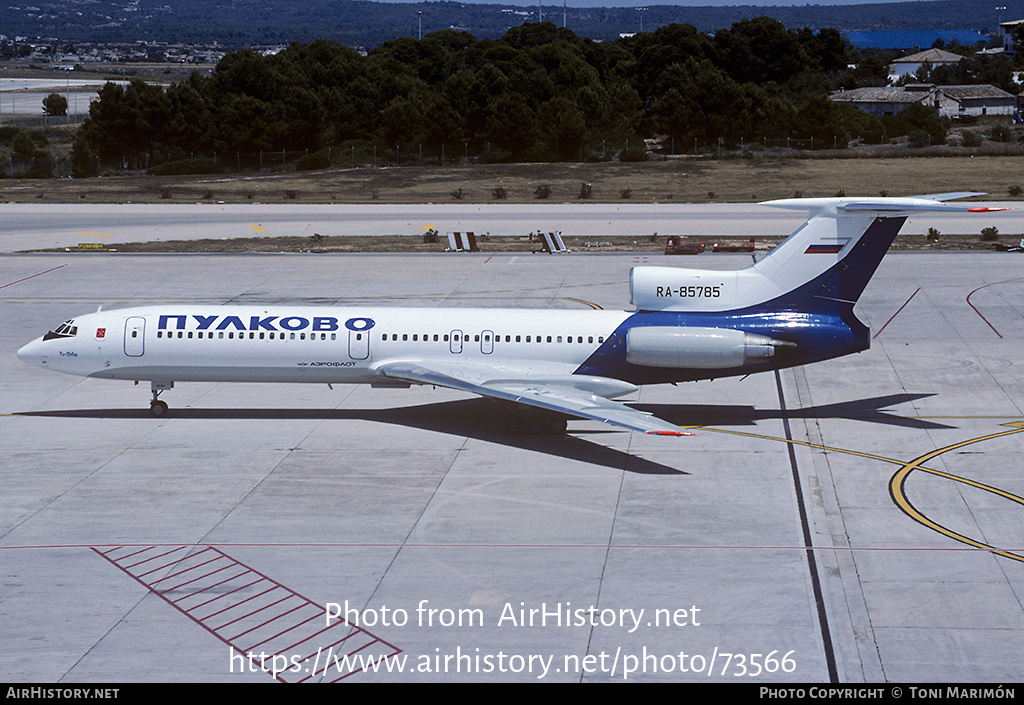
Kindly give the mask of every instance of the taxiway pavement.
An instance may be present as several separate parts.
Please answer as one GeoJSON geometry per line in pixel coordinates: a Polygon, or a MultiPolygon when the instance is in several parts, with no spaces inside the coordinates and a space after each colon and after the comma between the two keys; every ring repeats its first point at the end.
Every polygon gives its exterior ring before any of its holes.
{"type": "MultiPolygon", "coordinates": [[[[8,255],[0,258],[0,479],[0,563],[3,569],[1,662],[4,681],[271,681],[259,665],[282,670],[281,680],[440,681],[1017,682],[1024,643],[1024,408],[1024,277],[1016,254],[888,254],[857,309],[876,335],[870,352],[775,374],[642,389],[635,402],[676,423],[701,427],[697,437],[652,437],[576,420],[565,437],[504,435],[489,402],[449,390],[285,385],[180,384],[162,397],[172,406],[167,419],[148,416],[149,386],[57,375],[20,363],[16,348],[74,315],[110,307],[154,303],[381,303],[407,306],[578,307],[581,299],[608,308],[628,308],[628,268],[637,264],[664,264],[662,257],[629,254],[481,255],[254,255],[250,256],[8,255]],[[392,654],[375,673],[355,670],[340,655],[392,654]],[[363,628],[353,633],[326,623],[326,604],[335,603],[363,628]]],[[[746,265],[750,255],[704,254],[685,265],[731,269],[746,265]]]]}
{"type": "MultiPolygon", "coordinates": [[[[801,212],[748,204],[627,203],[475,204],[356,204],[5,204],[0,229],[0,253],[76,247],[81,243],[100,244],[111,249],[122,243],[251,237],[311,237],[315,232],[325,236],[419,236],[430,227],[440,232],[469,231],[497,236],[525,236],[531,232],[556,230],[567,236],[605,237],[610,236],[690,235],[720,237],[784,236],[794,231],[807,217],[801,212]]],[[[1024,233],[1024,210],[1014,210],[988,214],[983,222],[974,214],[954,213],[911,216],[902,232],[922,235],[932,226],[947,234],[980,233],[980,228],[993,224],[1015,242],[1011,233],[1024,233]]],[[[997,207],[1014,204],[978,203],[997,207]]]]}

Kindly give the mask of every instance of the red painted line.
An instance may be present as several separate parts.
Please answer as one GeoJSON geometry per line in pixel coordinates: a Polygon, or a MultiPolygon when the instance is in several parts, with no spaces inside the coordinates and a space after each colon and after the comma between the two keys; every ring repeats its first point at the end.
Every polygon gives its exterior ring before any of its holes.
{"type": "Polygon", "coordinates": [[[215,570],[183,583],[177,584],[169,588],[160,588],[164,591],[174,591],[184,586],[189,585],[226,570],[230,570],[234,566],[228,565],[215,570]]]}
{"type": "MultiPolygon", "coordinates": [[[[277,607],[292,598],[292,593],[288,590],[288,594],[280,599],[276,599],[271,603],[249,613],[233,619],[220,625],[217,629],[222,629],[225,627],[249,618],[273,607],[277,607]]],[[[229,637],[232,641],[253,631],[254,631],[283,615],[279,615],[271,619],[267,620],[238,633],[238,634],[229,637]]],[[[300,609],[297,606],[296,610],[300,609]]],[[[283,614],[289,614],[287,612],[283,614]]]]}
{"type": "MultiPolygon", "coordinates": [[[[243,576],[248,571],[232,575],[219,582],[199,588],[173,601],[175,603],[181,602],[190,598],[196,595],[201,595],[206,591],[211,590],[224,584],[243,576]]],[[[211,598],[205,602],[191,607],[188,610],[194,610],[218,599],[228,596],[233,593],[260,582],[258,579],[247,585],[241,586],[223,594],[211,598]]]]}
{"type": "Polygon", "coordinates": [[[18,283],[23,282],[28,280],[42,275],[56,270],[68,265],[64,264],[23,278],[6,284],[0,285],[0,289],[8,287],[18,283]]]}
{"type": "Polygon", "coordinates": [[[998,282],[996,282],[979,287],[968,294],[966,298],[967,303],[996,334],[1000,338],[1004,338],[998,331],[971,302],[970,299],[973,294],[980,290],[988,287],[1022,280],[1023,278],[1017,278],[998,282]]]}
{"type": "MultiPolygon", "coordinates": [[[[328,626],[315,632],[311,635],[300,640],[279,650],[283,653],[292,653],[300,645],[332,629],[334,626],[328,626]]],[[[344,636],[334,643],[328,646],[333,646],[346,640],[349,636],[344,636]]],[[[301,659],[304,661],[307,660],[313,656],[316,652],[312,652],[301,659]]],[[[311,619],[318,619],[322,618],[321,616],[317,616],[311,619]]]]}
{"type": "MultiPolygon", "coordinates": [[[[277,633],[250,647],[252,649],[278,638],[291,631],[312,622],[323,619],[323,614],[315,614],[304,620],[296,623],[289,627],[277,633]]],[[[281,616],[284,616],[304,607],[306,605],[302,605],[281,616]]],[[[287,653],[289,649],[280,649],[281,652],[287,653]]],[[[266,622],[263,626],[270,623],[266,622]]]]}
{"type": "Polygon", "coordinates": [[[918,287],[902,306],[895,312],[879,330],[873,337],[873,339],[878,337],[889,323],[907,306],[914,297],[920,291],[920,287],[918,287]]]}
{"type": "MultiPolygon", "coordinates": [[[[215,556],[206,561],[183,570],[177,571],[161,578],[154,582],[154,585],[186,574],[202,567],[203,566],[220,560],[220,556],[214,555],[215,556]]],[[[193,558],[197,555],[201,555],[202,552],[189,557],[193,558]]]]}
{"type": "MultiPolygon", "coordinates": [[[[151,550],[154,546],[147,546],[139,549],[139,550],[126,555],[121,559],[123,560],[145,552],[151,550]]],[[[103,553],[105,554],[118,550],[126,546],[116,546],[103,553]]]]}
{"type": "MultiPolygon", "coordinates": [[[[125,570],[133,569],[150,561],[158,559],[176,552],[182,550],[180,546],[156,555],[141,561],[123,566],[125,570]]],[[[137,552],[131,555],[137,555],[144,552],[137,552]]],[[[163,565],[164,568],[168,565],[173,565],[173,563],[163,565]]],[[[159,570],[159,567],[154,570],[159,570]]]]}
{"type": "MultiPolygon", "coordinates": [[[[308,605],[301,604],[289,610],[259,624],[237,635],[234,639],[240,638],[242,636],[258,629],[262,629],[273,622],[289,615],[294,612],[308,605]]],[[[250,651],[258,646],[267,642],[275,637],[269,637],[246,648],[245,651],[250,651]]],[[[258,610],[258,612],[263,610],[258,610]]]]}
{"type": "MultiPolygon", "coordinates": [[[[257,599],[275,590],[279,589],[278,586],[272,586],[264,591],[238,602],[228,606],[201,618],[199,621],[205,621],[245,604],[250,601],[257,599]]],[[[197,607],[189,608],[189,612],[193,612],[196,611],[197,607]]]]}
{"type": "MultiPolygon", "coordinates": [[[[332,668],[330,661],[330,656],[334,647],[345,642],[358,633],[354,632],[331,644],[326,647],[327,661],[322,668],[317,668],[297,682],[303,683],[319,674],[325,677],[328,675],[328,670],[332,668]]],[[[383,644],[392,648],[392,652],[382,656],[374,662],[378,664],[390,657],[398,654],[402,651],[382,640],[375,638],[362,646],[348,653],[348,657],[376,644],[383,644]]],[[[336,683],[360,671],[356,670],[339,676],[330,682],[336,683]]],[[[323,653],[325,647],[320,647],[317,652],[312,653],[306,657],[307,661],[315,655],[319,663],[319,655],[323,653]]],[[[363,631],[368,637],[373,635],[363,631]]],[[[336,659],[341,654],[335,654],[336,659]]]]}
{"type": "MultiPolygon", "coordinates": [[[[166,563],[157,566],[143,573],[139,573],[140,577],[146,578],[153,573],[157,573],[173,566],[180,562],[181,558],[177,558],[166,563]]],[[[161,578],[156,581],[162,580],[164,578],[161,578]]]]}
{"type": "MultiPolygon", "coordinates": [[[[153,573],[158,573],[163,570],[170,568],[178,563],[181,559],[179,558],[163,564],[156,567],[148,571],[139,574],[141,578],[149,579],[148,576],[153,573]]],[[[163,578],[158,578],[156,582],[158,582],[163,578]]]]}

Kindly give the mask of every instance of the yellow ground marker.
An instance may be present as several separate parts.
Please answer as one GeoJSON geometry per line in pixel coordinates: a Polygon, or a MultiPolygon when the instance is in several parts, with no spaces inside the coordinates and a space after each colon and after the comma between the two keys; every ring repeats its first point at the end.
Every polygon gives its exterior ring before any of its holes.
{"type": "Polygon", "coordinates": [[[992,493],[1024,506],[1024,498],[974,480],[926,467],[926,463],[945,453],[970,445],[994,439],[1024,431],[1024,421],[1016,421],[1003,424],[1008,430],[962,441],[952,445],[932,451],[908,462],[868,453],[760,434],[722,429],[698,425],[681,427],[686,428],[781,442],[820,450],[856,456],[901,466],[890,480],[890,495],[898,507],[913,520],[947,537],[976,548],[988,550],[997,555],[1024,563],[1024,556],[996,548],[953,531],[930,519],[916,509],[906,496],[904,486],[907,477],[916,470],[961,483],[992,493]]]}
{"type": "Polygon", "coordinates": [[[993,493],[1020,504],[1024,505],[1024,498],[985,484],[936,470],[923,467],[923,464],[947,452],[969,445],[1024,431],[1024,421],[1005,423],[1011,430],[963,441],[925,454],[907,463],[894,474],[890,481],[890,492],[894,501],[902,511],[919,523],[935,531],[955,540],[977,548],[987,549],[998,555],[1024,563],[1024,557],[1007,551],[999,550],[988,544],[969,538],[951,530],[931,520],[916,509],[906,496],[903,488],[907,478],[915,469],[941,477],[966,484],[993,493]]]}
{"type": "Polygon", "coordinates": [[[77,231],[76,230],[77,234],[81,234],[98,237],[104,237],[109,238],[113,236],[83,231],[77,231]]]}
{"type": "Polygon", "coordinates": [[[266,229],[261,226],[257,225],[250,225],[249,227],[254,230],[258,232],[266,232],[266,229]]]}

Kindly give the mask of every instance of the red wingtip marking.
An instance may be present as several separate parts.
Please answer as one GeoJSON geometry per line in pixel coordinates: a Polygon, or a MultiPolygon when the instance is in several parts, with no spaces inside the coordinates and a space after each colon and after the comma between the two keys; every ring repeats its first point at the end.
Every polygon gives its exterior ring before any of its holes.
{"type": "Polygon", "coordinates": [[[1012,208],[983,207],[968,208],[968,212],[991,212],[1013,210],[1012,208]]]}
{"type": "Polygon", "coordinates": [[[648,431],[647,433],[650,435],[677,436],[694,436],[699,435],[695,433],[670,431],[648,431]]]}

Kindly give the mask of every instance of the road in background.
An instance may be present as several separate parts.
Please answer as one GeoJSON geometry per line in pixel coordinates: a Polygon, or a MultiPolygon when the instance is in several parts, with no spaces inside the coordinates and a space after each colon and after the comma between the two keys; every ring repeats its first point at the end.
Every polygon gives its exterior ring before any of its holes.
{"type": "MultiPolygon", "coordinates": [[[[347,205],[255,204],[12,204],[0,206],[0,253],[76,246],[80,243],[97,243],[109,247],[120,243],[269,236],[365,236],[420,235],[428,228],[435,228],[442,236],[449,231],[468,231],[496,236],[524,236],[535,231],[559,231],[565,236],[605,237],[609,236],[690,235],[719,237],[784,236],[794,231],[806,219],[803,213],[750,204],[578,204],[555,203],[549,204],[433,204],[347,205]]],[[[987,215],[982,225],[975,214],[929,214],[910,218],[902,232],[923,235],[931,226],[946,234],[979,232],[981,226],[996,225],[1001,233],[1024,233],[1024,209],[987,215]]],[[[1020,204],[977,204],[1013,207],[1020,204]]]]}

